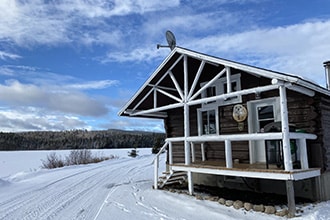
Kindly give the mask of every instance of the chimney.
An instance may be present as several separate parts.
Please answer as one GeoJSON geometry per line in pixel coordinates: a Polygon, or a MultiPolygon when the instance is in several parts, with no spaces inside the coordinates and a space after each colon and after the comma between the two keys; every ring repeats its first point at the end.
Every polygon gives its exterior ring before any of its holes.
{"type": "Polygon", "coordinates": [[[326,83],[326,87],[329,91],[330,89],[330,59],[329,61],[325,61],[323,64],[325,68],[326,83]]]}

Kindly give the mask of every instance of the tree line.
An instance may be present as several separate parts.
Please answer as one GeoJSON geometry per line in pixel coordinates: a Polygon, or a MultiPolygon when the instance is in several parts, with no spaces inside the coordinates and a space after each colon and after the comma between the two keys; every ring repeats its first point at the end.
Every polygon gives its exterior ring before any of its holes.
{"type": "Polygon", "coordinates": [[[165,133],[160,133],[136,131],[111,130],[92,131],[82,130],[58,131],[44,131],[22,132],[0,132],[0,150],[4,151],[17,150],[43,150],[66,149],[99,149],[122,148],[151,148],[157,145],[161,145],[164,141],[165,137],[165,133]]]}

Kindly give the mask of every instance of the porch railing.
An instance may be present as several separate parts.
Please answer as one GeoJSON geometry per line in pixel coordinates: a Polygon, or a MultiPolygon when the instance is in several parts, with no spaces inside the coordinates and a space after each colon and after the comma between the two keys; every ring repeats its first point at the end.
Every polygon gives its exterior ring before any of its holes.
{"type": "MultiPolygon", "coordinates": [[[[168,158],[169,165],[173,164],[173,156],[172,143],[188,141],[191,146],[191,154],[192,162],[196,161],[195,160],[195,150],[194,148],[195,144],[201,144],[202,158],[203,162],[205,159],[205,153],[203,143],[206,142],[225,142],[225,154],[226,168],[233,168],[233,163],[231,142],[238,141],[274,140],[283,140],[282,132],[273,132],[269,133],[263,133],[241,134],[221,135],[199,136],[191,136],[186,138],[184,137],[167,138],[165,143],[159,152],[156,156],[154,160],[154,169],[155,174],[154,185],[155,189],[157,189],[158,178],[159,156],[166,148],[168,145],[168,158]]],[[[300,157],[301,169],[305,170],[309,169],[307,151],[307,147],[306,140],[312,139],[316,139],[318,137],[314,134],[304,133],[290,132],[289,135],[290,140],[296,140],[297,146],[300,152],[300,157]]],[[[290,154],[287,158],[289,158],[289,163],[292,164],[292,158],[290,154]]],[[[292,170],[284,167],[287,172],[292,170]]]]}

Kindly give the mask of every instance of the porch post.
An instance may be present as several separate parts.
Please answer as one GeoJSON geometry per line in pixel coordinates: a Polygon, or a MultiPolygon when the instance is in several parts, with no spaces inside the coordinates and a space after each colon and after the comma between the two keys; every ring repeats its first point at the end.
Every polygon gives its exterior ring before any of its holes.
{"type": "Polygon", "coordinates": [[[172,165],[173,163],[173,154],[172,147],[172,143],[170,140],[169,145],[169,155],[168,153],[169,157],[169,164],[172,165]]]}
{"type": "Polygon", "coordinates": [[[194,191],[193,183],[192,176],[192,172],[190,171],[187,172],[188,180],[188,190],[190,195],[193,195],[194,191]]]}
{"type": "MultiPolygon", "coordinates": [[[[281,119],[282,139],[283,151],[284,163],[284,167],[286,171],[289,171],[293,169],[292,162],[291,151],[289,135],[289,122],[288,117],[287,102],[286,89],[284,85],[283,84],[279,86],[280,99],[281,113],[281,119]]],[[[294,217],[296,212],[295,201],[294,185],[293,180],[286,180],[287,200],[288,201],[289,217],[294,217]]]]}
{"type": "Polygon", "coordinates": [[[296,209],[295,204],[295,200],[294,185],[293,180],[286,180],[287,197],[288,205],[288,212],[289,210],[288,217],[290,218],[295,216],[296,209]]]}
{"type": "Polygon", "coordinates": [[[205,161],[206,160],[205,155],[205,146],[204,142],[202,143],[201,144],[201,151],[202,157],[202,161],[205,161]]]}
{"type": "Polygon", "coordinates": [[[191,143],[191,153],[192,157],[191,158],[192,162],[195,162],[195,145],[192,141],[191,143]]]}
{"type": "Polygon", "coordinates": [[[189,112],[188,97],[188,60],[186,55],[184,55],[184,139],[185,159],[185,165],[187,165],[191,164],[191,151],[189,141],[188,143],[187,139],[190,135],[190,127],[189,112]]]}
{"type": "Polygon", "coordinates": [[[300,153],[301,169],[309,169],[308,160],[307,152],[306,139],[298,139],[298,142],[300,153]]]}
{"type": "Polygon", "coordinates": [[[281,116],[282,139],[284,162],[284,167],[286,171],[290,171],[293,169],[292,164],[291,150],[290,146],[289,131],[289,122],[288,117],[287,102],[286,89],[284,85],[280,85],[279,88],[280,96],[281,116]]]}
{"type": "Polygon", "coordinates": [[[232,152],[231,141],[229,140],[225,140],[225,154],[226,164],[226,168],[231,168],[233,167],[232,162],[232,152]]]}

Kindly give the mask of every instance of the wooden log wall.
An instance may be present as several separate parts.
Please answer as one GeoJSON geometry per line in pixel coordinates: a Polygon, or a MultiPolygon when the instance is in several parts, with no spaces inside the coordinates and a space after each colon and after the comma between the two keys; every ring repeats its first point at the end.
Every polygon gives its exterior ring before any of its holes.
{"type": "MultiPolygon", "coordinates": [[[[321,167],[323,171],[330,170],[330,98],[317,93],[313,98],[287,89],[288,113],[289,123],[294,124],[297,128],[309,133],[313,133],[318,136],[317,140],[308,140],[307,144],[309,167],[321,167]]],[[[232,117],[232,113],[233,105],[219,106],[220,130],[220,134],[229,134],[248,133],[248,129],[247,120],[243,122],[243,130],[238,130],[238,123],[232,117]]],[[[168,111],[168,118],[164,121],[167,137],[180,137],[184,136],[183,123],[183,109],[179,108],[168,111]]],[[[232,142],[232,151],[233,159],[238,159],[242,162],[249,163],[249,148],[248,141],[232,142]]],[[[241,76],[241,87],[244,89],[266,85],[270,85],[270,79],[263,78],[240,72],[241,76]]],[[[225,160],[224,143],[222,142],[207,143],[207,149],[206,156],[208,160],[225,160]]],[[[198,136],[197,109],[202,106],[199,105],[190,107],[190,136],[198,136]]],[[[275,97],[279,96],[278,90],[262,92],[258,98],[255,93],[243,96],[243,104],[246,108],[246,102],[251,100],[275,97]]],[[[173,150],[174,162],[184,162],[184,150],[183,143],[174,143],[173,150]]],[[[200,148],[196,147],[195,151],[197,160],[201,157],[200,153],[200,148]]]]}
{"type": "Polygon", "coordinates": [[[322,148],[320,153],[322,153],[323,157],[323,170],[326,171],[330,171],[330,98],[324,96],[320,98],[320,103],[319,107],[321,116],[321,120],[322,128],[319,132],[319,139],[322,139],[321,144],[322,148]]]}
{"type": "Polygon", "coordinates": [[[323,130],[321,127],[322,124],[320,103],[320,94],[318,93],[313,97],[311,97],[288,90],[287,93],[288,111],[289,123],[295,125],[296,129],[300,129],[304,132],[316,134],[319,137],[315,140],[307,140],[307,150],[309,165],[311,167],[320,167],[324,172],[324,162],[322,150],[322,144],[323,130]]]}

